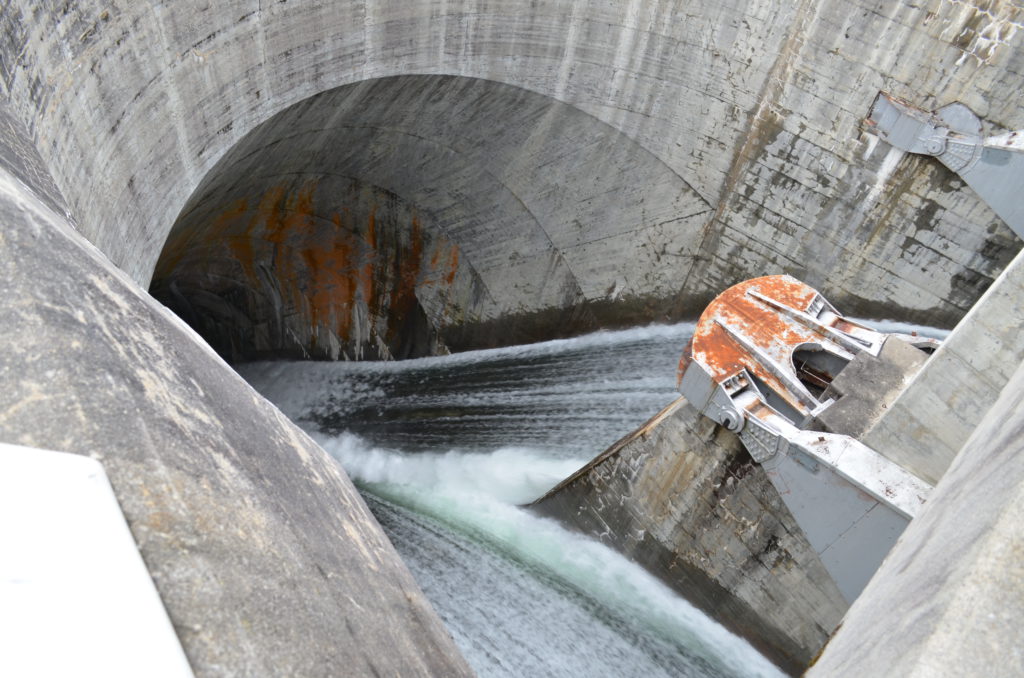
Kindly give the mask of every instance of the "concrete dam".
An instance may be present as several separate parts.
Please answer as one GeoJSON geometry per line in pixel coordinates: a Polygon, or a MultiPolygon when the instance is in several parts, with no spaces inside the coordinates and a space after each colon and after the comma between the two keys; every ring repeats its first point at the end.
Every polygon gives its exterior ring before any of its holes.
{"type": "MultiPolygon", "coordinates": [[[[88,456],[101,464],[191,671],[198,675],[471,675],[473,671],[439,614],[379,525],[405,519],[366,503],[319,436],[310,436],[233,372],[233,362],[269,397],[281,375],[257,360],[386,361],[499,349],[593,332],[696,319],[716,295],[741,280],[783,272],[813,287],[848,315],[956,329],[864,434],[863,442],[935,488],[852,606],[827,585],[808,595],[791,563],[803,561],[799,534],[741,448],[708,419],[688,423],[686,462],[640,450],[650,436],[601,467],[577,490],[591,516],[605,517],[599,484],[680,516],[678,497],[720,502],[743,525],[741,491],[725,498],[716,481],[753,493],[793,542],[771,541],[774,561],[716,581],[721,590],[755,591],[770,571],[784,583],[771,597],[692,600],[789,672],[816,675],[1019,675],[1024,669],[1018,625],[1024,611],[1021,529],[1024,407],[1020,238],[964,177],[933,158],[889,144],[865,120],[880,91],[930,112],[959,101],[980,117],[986,138],[1024,128],[1023,8],[1008,0],[696,3],[683,1],[270,1],[42,4],[13,0],[0,9],[0,245],[5,273],[0,308],[0,444],[88,456]],[[782,630],[810,629],[796,645],[766,631],[768,611],[794,590],[810,611],[772,621],[782,630]],[[709,470],[697,484],[671,470],[688,464],[709,470]],[[618,487],[647,477],[647,491],[618,487]]],[[[671,562],[628,535],[653,532],[641,510],[630,533],[603,539],[653,572],[671,562]]],[[[387,407],[387,388],[337,391],[368,411],[387,407]]],[[[349,411],[341,401],[320,423],[344,429],[349,411]]],[[[444,379],[430,372],[412,389],[428,392],[444,379]]],[[[705,565],[689,571],[689,582],[716,575],[705,565]]],[[[600,539],[599,521],[574,526],[600,539]]]]}

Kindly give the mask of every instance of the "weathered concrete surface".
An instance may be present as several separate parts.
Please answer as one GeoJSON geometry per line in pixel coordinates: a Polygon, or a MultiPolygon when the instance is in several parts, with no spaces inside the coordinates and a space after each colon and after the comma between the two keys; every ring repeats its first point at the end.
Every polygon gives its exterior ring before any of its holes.
{"type": "Polygon", "coordinates": [[[924,369],[916,375],[882,417],[862,438],[865,443],[932,484],[936,483],[996,400],[1024,356],[1024,337],[1020,320],[1024,315],[1024,255],[1018,255],[932,356],[924,369]]]}
{"type": "MultiPolygon", "coordinates": [[[[692,260],[701,228],[713,209],[676,174],[623,134],[572,107],[522,89],[479,79],[406,75],[345,86],[293,106],[251,132],[216,165],[182,212],[159,262],[151,289],[160,299],[172,301],[169,286],[176,285],[183,302],[195,298],[195,316],[219,319],[205,334],[220,349],[219,337],[252,325],[251,339],[235,335],[230,356],[284,351],[297,345],[320,357],[406,357],[417,330],[410,321],[422,317],[421,355],[439,342],[459,348],[496,338],[468,336],[480,323],[550,309],[568,309],[569,323],[546,332],[577,333],[600,326],[590,303],[612,299],[630,284],[655,299],[672,299],[679,285],[677,263],[692,260]],[[229,308],[208,310],[213,297],[229,308]],[[630,260],[631,271],[609,263],[630,260]]],[[[501,340],[506,343],[533,338],[506,320],[501,340]]]]}
{"type": "Polygon", "coordinates": [[[40,165],[7,143],[8,128],[0,139],[0,378],[0,441],[87,455],[103,463],[129,525],[195,673],[201,676],[470,675],[451,639],[348,479],[333,460],[245,383],[188,329],[88,244],[51,207],[58,195],[42,200],[7,168],[20,163],[25,175],[40,165]]]}
{"type": "Polygon", "coordinates": [[[614,547],[649,570],[725,626],[744,637],[788,672],[800,673],[826,642],[848,605],[761,467],[754,463],[736,435],[701,415],[681,397],[641,428],[621,440],[531,506],[538,512],[555,518],[614,547]]]}
{"type": "Polygon", "coordinates": [[[0,97],[0,166],[26,187],[56,213],[62,214],[72,223],[64,198],[54,182],[31,139],[27,136],[25,128],[10,112],[9,102],[0,97]]]}
{"type": "MultiPolygon", "coordinates": [[[[511,85],[555,101],[543,144],[571,137],[581,113],[608,127],[608,136],[593,140],[599,145],[623,135],[663,164],[710,207],[681,259],[679,244],[693,237],[691,220],[665,223],[642,215],[632,223],[651,236],[647,264],[634,265],[630,249],[583,256],[594,277],[573,271],[583,289],[600,290],[603,303],[642,310],[650,320],[672,305],[642,303],[660,291],[648,283],[652,272],[670,270],[680,283],[668,301],[704,298],[688,312],[700,310],[709,292],[754,275],[785,270],[806,281],[850,312],[897,315],[912,321],[952,325],[1019,249],[1019,242],[956,177],[932,161],[891,151],[860,133],[861,120],[881,88],[927,107],[962,99],[995,128],[1024,128],[1024,111],[1011,93],[1024,89],[1020,7],[1009,0],[900,2],[755,0],[745,3],[691,3],[678,0],[638,0],[625,5],[597,0],[470,0],[466,2],[375,0],[276,2],[177,2],[173,6],[91,0],[50,7],[14,0],[0,12],[0,86],[14,101],[14,113],[27,125],[85,235],[140,284],[147,285],[177,214],[216,163],[251,130],[293,104],[347,84],[409,74],[450,75],[511,85]]],[[[494,139],[468,156],[502,149],[438,195],[485,196],[508,165],[533,188],[524,210],[537,209],[548,185],[557,196],[565,186],[559,173],[539,165],[534,144],[519,144],[512,110],[494,117],[494,139]]],[[[534,310],[536,325],[551,328],[561,301],[525,290],[502,314],[534,310]]],[[[560,194],[584,216],[610,211],[625,194],[570,191],[560,194]]],[[[540,222],[553,236],[551,276],[538,286],[558,289],[568,260],[557,223],[540,222]]],[[[498,244],[511,235],[499,219],[481,237],[498,244]]],[[[372,185],[373,155],[356,167],[358,180],[372,185]]],[[[428,196],[410,207],[429,215],[443,206],[428,196]]],[[[585,165],[572,173],[597,177],[605,168],[585,165]]],[[[590,233],[602,220],[579,218],[579,229],[590,233]]],[[[443,101],[458,120],[459,99],[443,101]]],[[[515,254],[516,233],[503,256],[515,254]]],[[[440,130],[425,126],[428,139],[440,130]]]]}
{"type": "Polygon", "coordinates": [[[1020,365],[940,481],[922,512],[913,520],[870,584],[850,609],[841,627],[807,676],[892,675],[915,677],[983,675],[1005,677],[1024,675],[1024,646],[1020,620],[1024,618],[1024,435],[1024,365],[1020,365]]]}

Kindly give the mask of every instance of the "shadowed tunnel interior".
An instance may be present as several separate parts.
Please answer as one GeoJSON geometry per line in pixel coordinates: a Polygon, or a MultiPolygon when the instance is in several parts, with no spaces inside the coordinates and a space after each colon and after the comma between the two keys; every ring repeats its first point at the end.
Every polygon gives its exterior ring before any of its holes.
{"type": "Polygon", "coordinates": [[[474,78],[412,75],[366,81],[328,91],[294,105],[252,130],[208,174],[178,217],[158,262],[150,291],[181,316],[230,361],[272,356],[362,359],[404,358],[568,335],[600,327],[679,317],[699,309],[679,293],[684,272],[692,265],[701,229],[714,211],[682,178],[628,137],[574,107],[513,86],[474,78]]]}

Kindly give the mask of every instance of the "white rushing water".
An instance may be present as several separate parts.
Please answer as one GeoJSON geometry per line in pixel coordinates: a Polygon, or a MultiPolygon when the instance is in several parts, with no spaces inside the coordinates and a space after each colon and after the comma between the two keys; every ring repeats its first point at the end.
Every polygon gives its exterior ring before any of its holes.
{"type": "Polygon", "coordinates": [[[690,324],[600,333],[568,340],[393,363],[259,363],[239,366],[242,375],[304,428],[345,467],[474,668],[482,676],[775,676],[779,672],[750,646],[718,625],[638,566],[607,547],[521,509],[674,399],[677,360],[693,329],[690,324]]]}
{"type": "Polygon", "coordinates": [[[436,603],[468,659],[482,676],[659,676],[778,675],[774,668],[749,646],[707,618],[648,573],[604,545],[567,530],[552,520],[538,517],[517,505],[535,499],[587,460],[557,460],[529,448],[501,448],[489,453],[404,453],[375,448],[359,437],[347,435],[319,440],[374,498],[375,512],[389,504],[383,523],[427,594],[436,603]],[[455,555],[461,560],[457,566],[437,566],[455,555]],[[439,540],[437,530],[452,530],[439,540]],[[417,521],[413,529],[403,521],[417,521]],[[395,506],[405,509],[396,516],[395,506]]]}

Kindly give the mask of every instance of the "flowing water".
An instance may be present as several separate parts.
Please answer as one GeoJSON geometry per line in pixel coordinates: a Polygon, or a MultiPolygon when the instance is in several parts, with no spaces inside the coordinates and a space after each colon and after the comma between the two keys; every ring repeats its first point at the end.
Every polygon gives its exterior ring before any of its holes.
{"type": "Polygon", "coordinates": [[[569,340],[392,363],[273,362],[239,365],[241,374],[315,438],[346,469],[475,670],[482,676],[668,676],[773,676],[779,672],[745,642],[726,631],[643,570],[605,546],[518,507],[540,495],[675,399],[677,360],[693,329],[690,324],[599,333],[569,340]]]}

